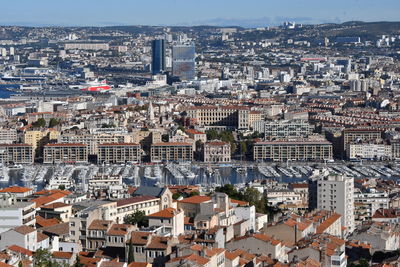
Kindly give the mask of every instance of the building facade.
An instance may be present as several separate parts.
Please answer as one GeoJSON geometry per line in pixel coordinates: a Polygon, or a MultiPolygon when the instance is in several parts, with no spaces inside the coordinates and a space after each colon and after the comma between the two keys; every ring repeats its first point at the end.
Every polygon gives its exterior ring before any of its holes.
{"type": "Polygon", "coordinates": [[[88,152],[87,145],[83,144],[62,144],[49,144],[44,146],[44,150],[43,163],[88,163],[88,152]]]}
{"type": "Polygon", "coordinates": [[[193,161],[193,148],[192,144],[188,143],[174,143],[166,142],[164,143],[156,143],[151,146],[151,153],[150,157],[152,162],[171,161],[193,161]]]}
{"type": "Polygon", "coordinates": [[[98,157],[98,163],[104,163],[121,164],[129,162],[140,162],[141,160],[140,145],[132,143],[109,143],[107,144],[100,144],[98,147],[99,152],[98,157]]]}
{"type": "Polygon", "coordinates": [[[306,161],[313,160],[317,161],[330,160],[332,159],[332,144],[327,141],[308,140],[286,141],[277,141],[259,142],[254,144],[253,151],[253,157],[255,161],[261,160],[276,161],[306,161]]]}
{"type": "Polygon", "coordinates": [[[209,142],[204,144],[204,162],[213,163],[227,163],[231,161],[231,148],[230,144],[225,142],[219,141],[212,141],[214,142],[209,142]]]}

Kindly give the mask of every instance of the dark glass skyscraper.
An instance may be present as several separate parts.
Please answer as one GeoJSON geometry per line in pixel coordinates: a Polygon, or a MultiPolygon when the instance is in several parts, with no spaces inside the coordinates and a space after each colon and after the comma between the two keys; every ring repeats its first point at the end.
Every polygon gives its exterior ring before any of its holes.
{"type": "Polygon", "coordinates": [[[193,80],[195,77],[195,48],[194,44],[178,44],[173,46],[172,51],[172,69],[173,75],[178,77],[182,80],[193,80]]]}
{"type": "Polygon", "coordinates": [[[165,40],[163,39],[157,39],[152,41],[152,73],[155,74],[161,73],[165,71],[165,40]]]}

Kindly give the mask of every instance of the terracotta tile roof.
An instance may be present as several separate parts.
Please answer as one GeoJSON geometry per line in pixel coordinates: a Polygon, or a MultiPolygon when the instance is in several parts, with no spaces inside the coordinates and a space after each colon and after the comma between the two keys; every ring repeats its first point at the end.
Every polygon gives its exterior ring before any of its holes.
{"type": "Polygon", "coordinates": [[[48,233],[51,235],[55,235],[59,236],[68,235],[69,233],[69,224],[67,223],[60,223],[58,224],[40,228],[40,231],[47,233],[48,233]]]}
{"type": "Polygon", "coordinates": [[[36,226],[39,227],[43,227],[59,224],[60,222],[56,219],[54,218],[50,219],[46,219],[44,218],[39,215],[37,215],[36,218],[36,226]]]}
{"type": "Polygon", "coordinates": [[[396,209],[391,209],[393,208],[388,209],[384,209],[380,208],[381,209],[376,210],[372,217],[374,219],[388,219],[392,218],[392,219],[400,217],[400,210],[396,209]]]}
{"type": "Polygon", "coordinates": [[[252,236],[257,239],[267,242],[268,242],[275,246],[281,244],[281,241],[274,239],[266,235],[262,234],[253,234],[252,236]]]}
{"type": "Polygon", "coordinates": [[[92,258],[81,256],[79,256],[80,262],[82,264],[86,267],[97,267],[97,263],[102,259],[100,258],[92,258]]]}
{"type": "Polygon", "coordinates": [[[148,241],[151,237],[151,233],[147,232],[132,232],[131,236],[131,240],[132,244],[139,245],[146,245],[148,241]]]}
{"type": "Polygon", "coordinates": [[[322,233],[328,228],[335,222],[341,218],[341,215],[337,214],[338,213],[333,213],[332,215],[317,226],[316,233],[318,234],[322,233]]]}
{"type": "Polygon", "coordinates": [[[17,253],[23,254],[29,256],[33,256],[33,252],[29,250],[22,247],[15,245],[11,245],[13,246],[10,246],[6,249],[17,253]]]}
{"type": "Polygon", "coordinates": [[[13,265],[10,265],[3,262],[0,262],[0,267],[13,267],[13,265]]]}
{"type": "Polygon", "coordinates": [[[37,242],[40,242],[49,238],[50,237],[46,235],[41,232],[37,232],[37,242]]]}
{"type": "Polygon", "coordinates": [[[187,198],[185,198],[177,202],[183,203],[198,204],[212,200],[211,199],[211,197],[206,196],[202,196],[196,195],[198,196],[194,196],[187,198]]]}
{"type": "Polygon", "coordinates": [[[146,267],[150,264],[149,263],[145,262],[132,262],[126,267],[146,267]]]}
{"type": "Polygon", "coordinates": [[[184,132],[191,134],[204,134],[206,133],[193,129],[188,129],[184,132]]]}
{"type": "Polygon", "coordinates": [[[107,230],[111,224],[113,222],[110,220],[93,220],[91,224],[89,225],[88,230],[107,230]]]}
{"type": "Polygon", "coordinates": [[[146,216],[149,216],[147,217],[162,218],[172,218],[177,214],[180,212],[173,208],[167,208],[165,209],[160,211],[146,216]]]}
{"type": "Polygon", "coordinates": [[[0,260],[7,260],[11,258],[9,254],[8,256],[8,254],[4,252],[0,252],[0,260]]]}
{"type": "Polygon", "coordinates": [[[56,251],[52,252],[52,254],[53,258],[64,259],[72,259],[70,258],[74,255],[73,254],[72,252],[67,252],[56,251]]]}
{"type": "Polygon", "coordinates": [[[136,196],[124,199],[118,200],[117,203],[117,207],[123,206],[131,204],[143,202],[153,200],[157,200],[158,198],[151,196],[144,195],[142,196],[136,196]]]}
{"type": "Polygon", "coordinates": [[[231,261],[235,260],[238,256],[239,258],[239,255],[232,253],[228,251],[225,251],[225,258],[229,259],[231,261]]]}
{"type": "Polygon", "coordinates": [[[113,224],[110,229],[109,229],[107,233],[108,235],[117,236],[125,236],[128,232],[129,228],[133,228],[133,226],[128,224],[113,224]]]}
{"type": "Polygon", "coordinates": [[[20,226],[12,229],[15,231],[23,235],[26,235],[35,231],[37,231],[32,227],[24,225],[20,226]]]}
{"type": "Polygon", "coordinates": [[[179,257],[174,258],[167,262],[168,263],[178,262],[182,260],[186,261],[193,262],[201,266],[204,265],[205,265],[211,261],[208,259],[195,254],[190,254],[190,255],[179,257]]]}
{"type": "Polygon", "coordinates": [[[32,189],[24,187],[17,186],[14,186],[6,188],[0,190],[0,193],[25,193],[31,191],[32,191],[32,189]]]}
{"type": "Polygon", "coordinates": [[[63,207],[71,206],[71,205],[61,202],[54,202],[56,203],[49,204],[42,207],[42,209],[55,209],[63,207]]]}
{"type": "Polygon", "coordinates": [[[30,200],[36,204],[36,208],[41,207],[44,205],[60,199],[61,198],[65,197],[65,195],[60,193],[56,193],[49,196],[42,196],[35,199],[30,200]]]}
{"type": "Polygon", "coordinates": [[[168,248],[168,238],[166,237],[153,236],[150,241],[151,242],[147,245],[147,249],[159,249],[164,250],[168,248]]]}
{"type": "Polygon", "coordinates": [[[294,183],[290,184],[290,187],[293,188],[307,188],[308,190],[309,185],[306,183],[294,183]]]}
{"type": "Polygon", "coordinates": [[[226,249],[220,248],[209,248],[211,249],[207,249],[205,250],[205,254],[207,257],[211,257],[215,255],[220,254],[226,251],[224,250],[226,249]]]}
{"type": "Polygon", "coordinates": [[[61,193],[65,195],[67,195],[71,194],[71,192],[67,190],[54,189],[52,190],[42,190],[34,193],[34,195],[50,195],[56,193],[61,193]]]}
{"type": "Polygon", "coordinates": [[[231,203],[233,203],[241,206],[245,206],[249,205],[249,202],[243,201],[232,199],[230,199],[231,203]]]}

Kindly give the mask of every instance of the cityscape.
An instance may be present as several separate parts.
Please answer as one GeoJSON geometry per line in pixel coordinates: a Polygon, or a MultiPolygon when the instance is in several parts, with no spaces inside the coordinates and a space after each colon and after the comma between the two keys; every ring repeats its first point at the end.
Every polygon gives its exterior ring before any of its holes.
{"type": "MultiPolygon", "coordinates": [[[[181,23],[159,17],[153,25],[146,25],[148,10],[137,16],[144,22],[127,21],[122,12],[120,22],[101,26],[92,15],[66,24],[62,20],[67,11],[59,13],[60,21],[47,6],[48,17],[15,18],[30,23],[0,22],[0,33],[0,267],[65,267],[147,267],[151,266],[262,267],[329,267],[400,266],[400,22],[359,20],[331,21],[310,20],[299,9],[298,20],[267,21],[238,19],[213,19],[193,9],[193,21],[212,21],[216,23],[181,23]]],[[[108,8],[100,0],[98,8],[108,8]]],[[[119,17],[110,15],[110,21],[119,17]]]]}

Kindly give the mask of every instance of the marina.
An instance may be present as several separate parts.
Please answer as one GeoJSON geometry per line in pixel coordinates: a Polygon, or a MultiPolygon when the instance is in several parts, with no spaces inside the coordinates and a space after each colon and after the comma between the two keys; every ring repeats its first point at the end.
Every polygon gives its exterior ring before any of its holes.
{"type": "Polygon", "coordinates": [[[207,187],[214,187],[229,183],[238,185],[261,179],[269,179],[284,182],[297,182],[304,181],[318,169],[325,169],[331,173],[341,173],[358,179],[365,178],[378,178],[395,180],[400,179],[400,165],[396,164],[385,165],[381,164],[362,165],[344,164],[334,164],[326,165],[322,164],[289,166],[276,164],[266,164],[248,165],[244,167],[236,167],[232,165],[204,165],[167,163],[169,164],[143,165],[109,165],[105,166],[95,165],[38,165],[0,166],[0,182],[1,186],[12,185],[21,185],[30,187],[52,189],[63,188],[80,192],[86,192],[93,180],[99,180],[101,176],[104,181],[111,176],[114,184],[137,186],[144,185],[149,186],[180,185],[199,185],[207,187]]]}

